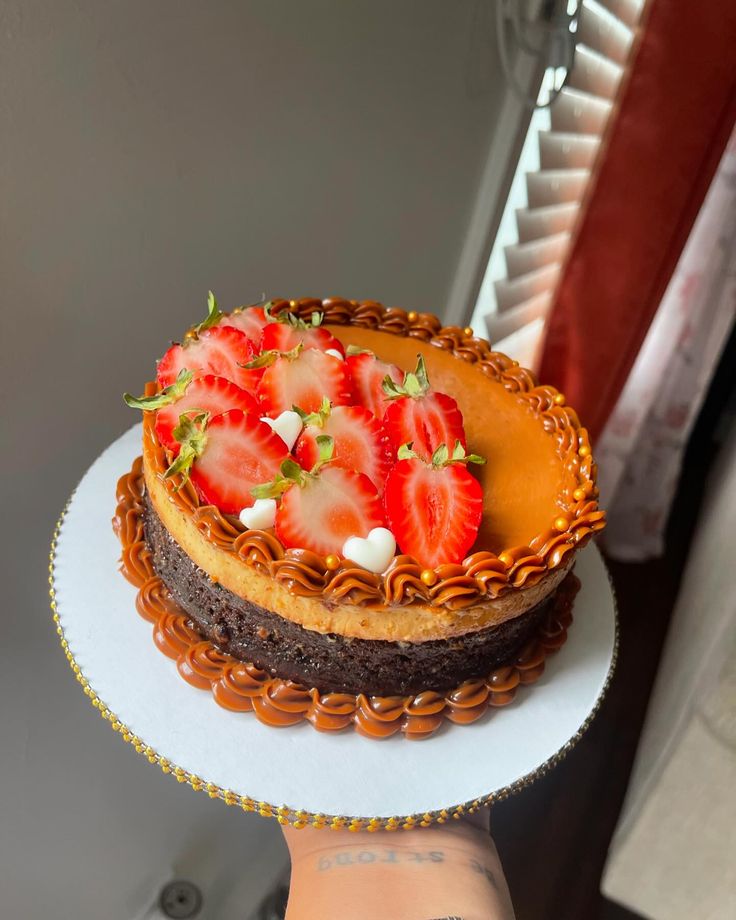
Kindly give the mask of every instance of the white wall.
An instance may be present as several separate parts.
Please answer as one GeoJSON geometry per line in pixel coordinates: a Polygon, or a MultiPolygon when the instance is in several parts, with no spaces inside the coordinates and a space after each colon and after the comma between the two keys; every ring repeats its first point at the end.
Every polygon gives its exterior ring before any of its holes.
{"type": "Polygon", "coordinates": [[[211,916],[231,916],[224,906],[212,907],[218,890],[223,898],[236,878],[271,883],[257,858],[278,872],[276,825],[214,803],[165,777],[120,741],[94,713],[74,682],[51,627],[46,590],[47,541],[65,499],[94,455],[134,420],[119,394],[138,389],[167,342],[202,312],[209,286],[226,306],[262,295],[343,294],[440,311],[450,288],[501,98],[487,3],[438,0],[313,0],[113,2],[109,0],[5,0],[0,9],[0,372],[2,376],[2,587],[0,661],[0,891],[0,914],[13,919],[132,917],[186,853],[184,870],[207,885],[211,916]]]}

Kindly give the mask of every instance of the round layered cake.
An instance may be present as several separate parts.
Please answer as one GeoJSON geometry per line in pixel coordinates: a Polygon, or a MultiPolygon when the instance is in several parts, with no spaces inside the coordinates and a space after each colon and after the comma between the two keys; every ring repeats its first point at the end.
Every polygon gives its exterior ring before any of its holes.
{"type": "Polygon", "coordinates": [[[161,358],[156,379],[133,404],[143,408],[143,536],[154,570],[198,633],[221,651],[276,678],[319,691],[385,697],[448,690],[511,662],[555,609],[577,551],[603,526],[588,435],[562,395],[464,328],[444,327],[435,316],[340,299],[280,301],[221,314],[212,298],[208,318],[161,358]]]}

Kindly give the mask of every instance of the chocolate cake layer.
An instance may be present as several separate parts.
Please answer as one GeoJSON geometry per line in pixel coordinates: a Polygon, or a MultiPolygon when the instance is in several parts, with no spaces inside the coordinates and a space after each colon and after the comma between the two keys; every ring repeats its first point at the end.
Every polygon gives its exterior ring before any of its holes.
{"type": "Polygon", "coordinates": [[[436,690],[452,689],[465,679],[484,676],[513,658],[533,635],[550,608],[551,596],[524,614],[501,624],[459,637],[415,643],[359,639],[309,630],[234,594],[211,580],[207,573],[195,565],[162,524],[146,495],[144,518],[145,541],[151,550],[154,568],[177,602],[190,616],[196,629],[225,652],[243,661],[252,662],[275,676],[322,690],[382,696],[411,694],[429,688],[436,690]]]}

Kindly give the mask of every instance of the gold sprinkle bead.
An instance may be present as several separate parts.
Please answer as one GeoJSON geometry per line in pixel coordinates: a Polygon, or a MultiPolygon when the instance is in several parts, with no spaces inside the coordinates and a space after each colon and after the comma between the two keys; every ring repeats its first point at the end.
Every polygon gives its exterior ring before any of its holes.
{"type": "Polygon", "coordinates": [[[473,331],[472,327],[465,327],[463,331],[466,336],[471,337],[473,336],[473,331]]]}
{"type": "Polygon", "coordinates": [[[418,319],[418,315],[416,311],[411,311],[407,313],[407,318],[409,322],[414,322],[418,319]]]}
{"type": "Polygon", "coordinates": [[[558,531],[563,532],[568,529],[569,523],[567,518],[563,516],[559,516],[554,522],[554,526],[558,531]]]}
{"type": "Polygon", "coordinates": [[[436,583],[437,579],[437,575],[432,569],[426,569],[421,572],[420,577],[421,581],[426,585],[430,587],[436,583]]]}
{"type": "Polygon", "coordinates": [[[584,445],[580,447],[578,452],[580,457],[586,457],[590,455],[591,451],[590,447],[584,444],[584,445]]]}
{"type": "Polygon", "coordinates": [[[290,300],[289,303],[290,307],[293,308],[297,307],[297,301],[295,300],[290,300]]]}
{"type": "Polygon", "coordinates": [[[581,488],[576,488],[573,493],[573,497],[576,502],[582,501],[586,498],[586,493],[585,489],[581,488]]]}
{"type": "Polygon", "coordinates": [[[334,571],[338,569],[340,565],[340,560],[338,556],[334,554],[330,554],[326,556],[325,561],[326,568],[331,571],[334,571]]]}
{"type": "Polygon", "coordinates": [[[562,393],[558,393],[554,398],[553,402],[558,406],[564,406],[566,401],[565,397],[562,393]]]}

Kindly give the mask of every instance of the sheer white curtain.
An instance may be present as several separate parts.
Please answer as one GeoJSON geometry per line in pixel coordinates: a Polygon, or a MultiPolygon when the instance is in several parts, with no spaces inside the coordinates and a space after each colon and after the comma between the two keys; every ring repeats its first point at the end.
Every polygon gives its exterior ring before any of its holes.
{"type": "Polygon", "coordinates": [[[731,138],[689,238],[622,393],[596,447],[602,503],[610,511],[604,540],[607,551],[618,559],[641,560],[662,554],[663,536],[687,441],[736,315],[736,130],[731,138]]]}

